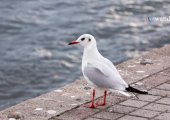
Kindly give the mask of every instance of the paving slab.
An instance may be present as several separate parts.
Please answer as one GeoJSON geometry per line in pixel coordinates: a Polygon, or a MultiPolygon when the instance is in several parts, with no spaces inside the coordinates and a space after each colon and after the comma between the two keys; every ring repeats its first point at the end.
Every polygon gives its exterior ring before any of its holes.
{"type": "Polygon", "coordinates": [[[154,88],[155,87],[170,80],[170,78],[166,76],[162,76],[159,72],[158,74],[153,75],[141,81],[146,87],[148,89],[154,88]]]}
{"type": "Polygon", "coordinates": [[[122,105],[115,105],[107,109],[106,110],[106,111],[114,113],[118,113],[127,114],[131,112],[132,112],[138,108],[136,108],[122,105]]]}
{"type": "Polygon", "coordinates": [[[149,93],[153,95],[161,96],[161,97],[165,96],[170,97],[170,91],[163,90],[157,89],[154,88],[154,89],[149,90],[149,93]]]}
{"type": "Polygon", "coordinates": [[[65,113],[65,114],[55,117],[51,118],[50,120],[60,119],[61,120],[80,120],[94,114],[95,113],[99,111],[99,109],[89,109],[91,108],[88,109],[84,107],[80,106],[82,107],[80,107],[76,109],[74,109],[65,113]]]}
{"type": "MultiPolygon", "coordinates": [[[[148,102],[152,102],[161,98],[160,96],[152,95],[138,95],[139,100],[148,102]]],[[[135,99],[134,97],[133,99],[135,99]]],[[[149,93],[150,93],[150,92],[149,91],[149,93]]]]}
{"type": "Polygon", "coordinates": [[[137,110],[129,114],[131,115],[138,116],[142,117],[151,118],[152,118],[159,114],[160,114],[160,112],[148,110],[140,109],[137,110]]]}
{"type": "Polygon", "coordinates": [[[157,89],[167,90],[170,91],[170,84],[165,83],[157,87],[157,89]]]}
{"type": "Polygon", "coordinates": [[[170,68],[167,69],[162,72],[160,72],[161,75],[170,77],[170,68]]]}
{"type": "Polygon", "coordinates": [[[170,113],[163,113],[158,116],[153,119],[157,120],[169,120],[170,118],[170,113]]]}
{"type": "Polygon", "coordinates": [[[123,114],[117,113],[112,113],[103,111],[101,112],[96,114],[91,117],[98,118],[105,120],[114,120],[121,117],[122,115],[123,117],[123,114]]]}
{"type": "Polygon", "coordinates": [[[170,98],[164,97],[166,98],[162,98],[159,100],[155,102],[158,103],[170,105],[170,98]]]}
{"type": "Polygon", "coordinates": [[[142,108],[150,110],[163,112],[168,111],[170,111],[170,106],[156,103],[150,103],[150,104],[142,108]]]}
{"type": "Polygon", "coordinates": [[[127,115],[123,117],[117,120],[149,120],[146,118],[134,116],[127,115]]]}
{"type": "Polygon", "coordinates": [[[127,106],[135,107],[139,108],[144,106],[145,105],[149,103],[147,102],[136,100],[129,99],[119,104],[127,106]]]}
{"type": "Polygon", "coordinates": [[[102,119],[94,118],[88,118],[86,119],[83,120],[100,120],[102,119]]]}

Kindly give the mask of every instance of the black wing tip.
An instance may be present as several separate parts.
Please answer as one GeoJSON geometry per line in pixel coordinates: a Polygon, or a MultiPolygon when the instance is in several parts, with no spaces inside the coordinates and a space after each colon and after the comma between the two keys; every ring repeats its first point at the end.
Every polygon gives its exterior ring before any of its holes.
{"type": "Polygon", "coordinates": [[[142,94],[148,94],[148,92],[146,91],[142,91],[132,87],[129,85],[128,88],[125,89],[129,92],[132,92],[142,94]]]}
{"type": "Polygon", "coordinates": [[[148,91],[143,91],[142,90],[143,94],[148,94],[148,91]]]}

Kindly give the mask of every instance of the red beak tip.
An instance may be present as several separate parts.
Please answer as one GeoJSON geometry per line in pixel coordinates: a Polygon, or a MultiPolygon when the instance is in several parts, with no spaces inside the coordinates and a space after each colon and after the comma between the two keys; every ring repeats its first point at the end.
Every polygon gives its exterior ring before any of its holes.
{"type": "Polygon", "coordinates": [[[76,42],[74,41],[67,44],[70,45],[78,44],[80,42],[76,42]]]}

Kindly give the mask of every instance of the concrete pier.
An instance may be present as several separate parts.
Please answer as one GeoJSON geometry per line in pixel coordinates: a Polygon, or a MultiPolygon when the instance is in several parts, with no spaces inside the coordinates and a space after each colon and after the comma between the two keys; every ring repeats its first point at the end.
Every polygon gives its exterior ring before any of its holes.
{"type": "MultiPolygon", "coordinates": [[[[83,106],[89,103],[91,99],[91,93],[92,89],[87,84],[85,80],[78,80],[62,88],[52,91],[48,93],[32,99],[30,99],[19,104],[6,109],[0,112],[0,120],[170,120],[170,45],[166,45],[161,48],[155,49],[137,58],[132,59],[117,65],[117,68],[121,74],[124,79],[130,84],[135,87],[139,89],[144,89],[148,90],[149,94],[147,95],[141,95],[137,94],[138,98],[132,97],[129,98],[117,93],[113,93],[109,92],[107,103],[107,105],[103,107],[99,107],[95,109],[90,109],[83,106]]],[[[96,101],[102,100],[103,90],[97,90],[96,101]]]]}

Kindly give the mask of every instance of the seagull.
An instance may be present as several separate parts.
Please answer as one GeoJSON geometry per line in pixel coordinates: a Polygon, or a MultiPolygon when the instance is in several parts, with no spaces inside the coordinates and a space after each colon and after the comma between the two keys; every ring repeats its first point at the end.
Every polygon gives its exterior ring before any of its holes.
{"type": "Polygon", "coordinates": [[[126,83],[122,77],[120,75],[118,71],[112,62],[108,59],[102,56],[98,50],[96,41],[94,37],[90,34],[83,34],[76,40],[69,43],[68,45],[74,45],[78,44],[84,47],[84,50],[82,60],[82,72],[84,77],[91,86],[92,84],[93,88],[92,101],[90,106],[87,107],[91,108],[95,108],[98,106],[105,106],[106,104],[107,90],[111,90],[116,91],[126,96],[131,96],[130,92],[131,93],[148,94],[148,92],[146,91],[142,91],[132,87],[126,83]],[[95,88],[100,88],[104,89],[104,99],[100,104],[99,102],[95,103],[94,104],[95,96],[95,92],[96,94],[95,88]]]}

